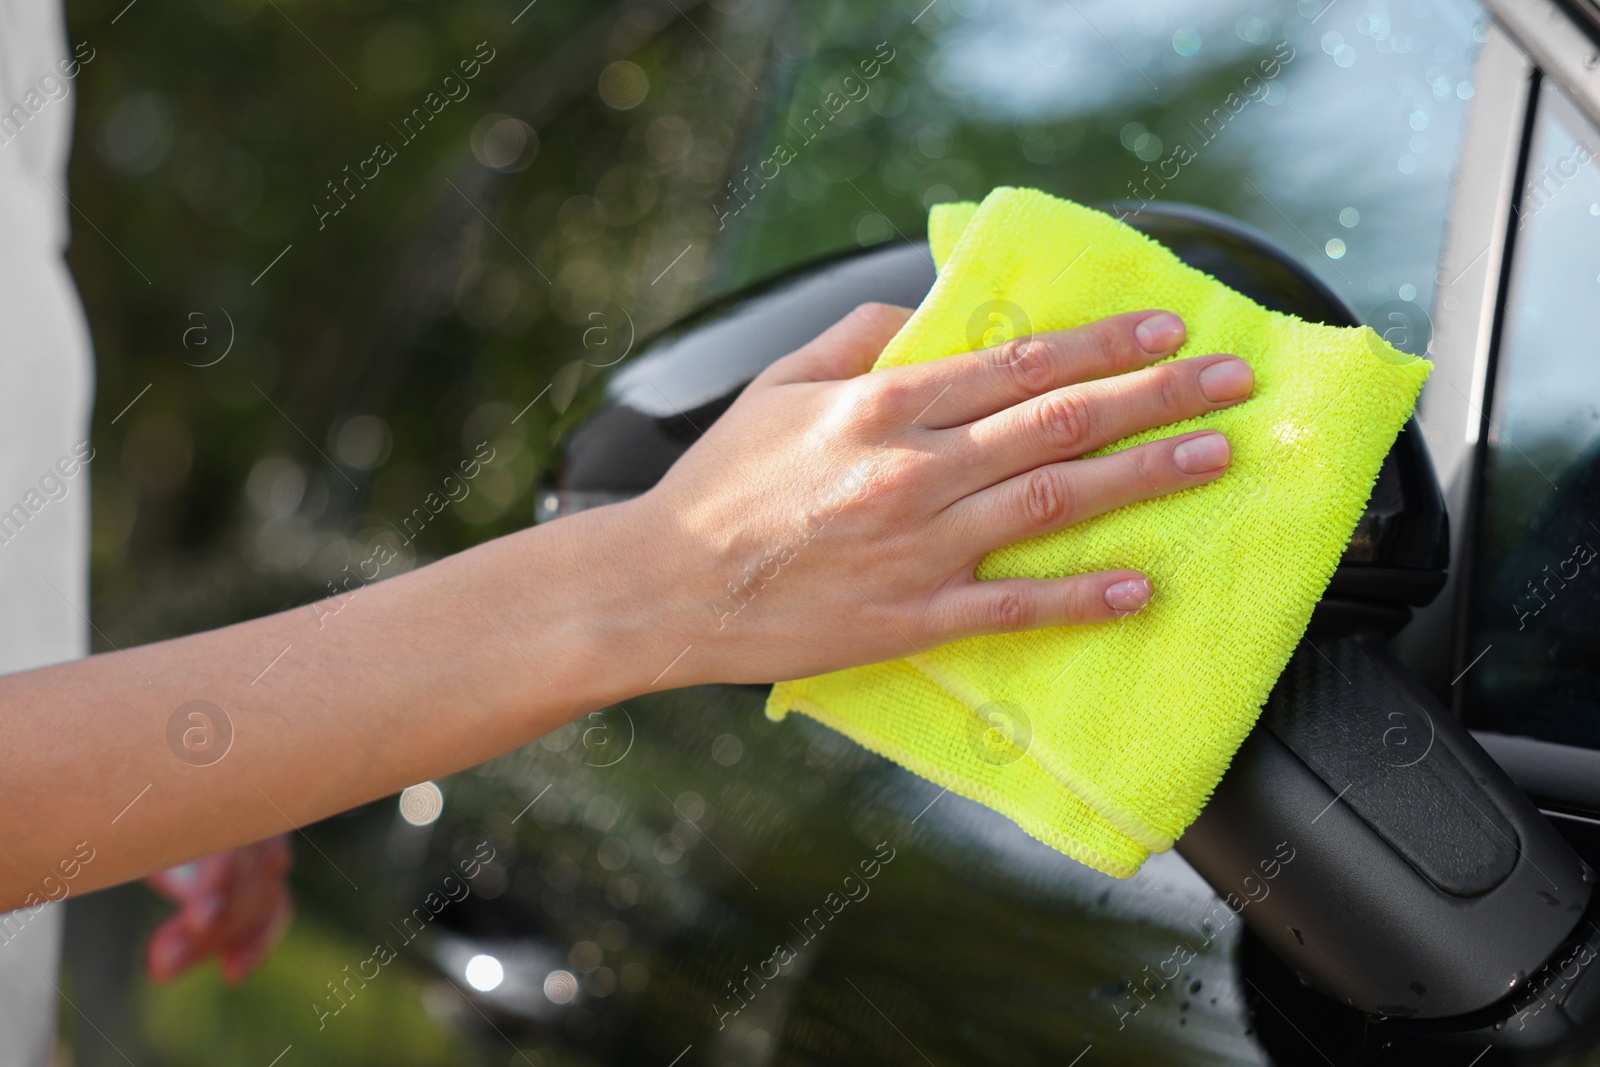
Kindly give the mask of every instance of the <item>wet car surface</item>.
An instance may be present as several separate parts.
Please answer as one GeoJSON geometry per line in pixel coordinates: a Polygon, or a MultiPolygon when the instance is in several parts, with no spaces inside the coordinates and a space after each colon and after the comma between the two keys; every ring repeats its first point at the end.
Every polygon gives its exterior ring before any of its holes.
{"type": "MultiPolygon", "coordinates": [[[[219,1046],[244,1059],[344,1062],[378,1047],[398,1062],[577,1064],[1265,1063],[1238,960],[1242,923],[1218,920],[1219,898],[1178,855],[1157,856],[1130,882],[1108,879],[1052,852],[991,811],[934,787],[807,720],[766,721],[758,687],[718,687],[654,694],[592,715],[480,768],[306,829],[296,845],[300,927],[260,984],[232,992],[201,984],[142,992],[129,1012],[170,1062],[206,1062],[219,1046]]],[[[707,300],[839,250],[917,238],[927,205],[1011,182],[1089,201],[1183,200],[1228,213],[1264,230],[1370,321],[1405,327],[1425,347],[1448,194],[1484,16],[1470,3],[1052,5],[1023,3],[904,5],[873,12],[831,3],[774,17],[769,66],[727,178],[791,145],[795,160],[736,204],[719,184],[661,204],[712,221],[656,240],[631,294],[563,274],[551,303],[565,315],[561,408],[532,430],[510,424],[522,402],[486,401],[470,411],[493,440],[520,440],[553,471],[563,445],[647,345],[622,358],[588,347],[591,308],[629,306],[648,332],[707,300]],[[870,90],[814,137],[787,131],[867,56],[881,56],[870,90]],[[696,278],[668,303],[657,286],[682,285],[669,260],[696,278]]],[[[534,193],[558,203],[545,217],[562,264],[593,268],[598,179],[581,176],[552,195],[537,167],[502,174],[493,219],[531,218],[534,193]]],[[[483,336],[481,296],[462,297],[460,306],[410,324],[439,348],[468,356],[483,336]]],[[[480,227],[477,273],[521,265],[480,227]]],[[[523,471],[505,515],[527,516],[538,504],[539,479],[523,471]]],[[[364,529],[365,505],[357,500],[310,522],[364,529]]],[[[126,974],[133,948],[125,930],[113,950],[126,974]]],[[[275,515],[260,523],[275,538],[290,524],[275,515]]],[[[120,917],[141,913],[123,890],[120,917]]]]}

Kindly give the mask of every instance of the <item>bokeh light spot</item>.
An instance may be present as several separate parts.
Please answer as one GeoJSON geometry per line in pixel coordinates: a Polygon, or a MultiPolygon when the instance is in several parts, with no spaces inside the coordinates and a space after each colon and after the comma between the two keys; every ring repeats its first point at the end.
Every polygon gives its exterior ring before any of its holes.
{"type": "Polygon", "coordinates": [[[531,164],[538,152],[539,140],[536,131],[528,123],[510,116],[496,113],[485,116],[475,126],[471,136],[471,145],[474,156],[484,166],[510,173],[521,171],[531,164]]]}
{"type": "Polygon", "coordinates": [[[504,979],[504,970],[502,964],[494,957],[483,953],[472,957],[465,966],[465,978],[472,987],[481,992],[489,992],[499,987],[504,979]]]}
{"type": "Polygon", "coordinates": [[[563,1005],[570,1003],[578,992],[578,983],[576,977],[566,970],[554,970],[548,975],[543,984],[544,995],[553,1003],[563,1005]]]}
{"type": "Polygon", "coordinates": [[[443,793],[433,781],[427,781],[408,787],[402,791],[399,798],[399,812],[406,822],[414,826],[426,826],[436,821],[443,812],[443,793]]]}
{"type": "Polygon", "coordinates": [[[642,68],[630,61],[620,60],[607,65],[601,73],[598,86],[601,99],[609,106],[617,110],[630,110],[643,102],[649,91],[649,80],[642,68]]]}
{"type": "Polygon", "coordinates": [[[343,421],[332,435],[331,443],[339,460],[349,466],[362,470],[374,470],[387,459],[392,445],[392,436],[387,425],[383,420],[371,415],[355,415],[343,421]]]}
{"type": "Polygon", "coordinates": [[[739,761],[743,754],[743,745],[739,738],[731,734],[723,734],[716,738],[712,746],[712,757],[719,764],[723,766],[731,766],[739,761]]]}

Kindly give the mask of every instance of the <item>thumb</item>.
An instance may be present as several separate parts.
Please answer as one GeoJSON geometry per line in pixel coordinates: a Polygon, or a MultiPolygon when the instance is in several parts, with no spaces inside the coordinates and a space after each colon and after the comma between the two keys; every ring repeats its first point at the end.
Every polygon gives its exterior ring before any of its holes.
{"type": "Polygon", "coordinates": [[[873,302],[861,304],[806,345],[774,363],[761,378],[767,384],[837,380],[856,376],[868,371],[886,345],[911,316],[913,310],[893,305],[873,302]]]}

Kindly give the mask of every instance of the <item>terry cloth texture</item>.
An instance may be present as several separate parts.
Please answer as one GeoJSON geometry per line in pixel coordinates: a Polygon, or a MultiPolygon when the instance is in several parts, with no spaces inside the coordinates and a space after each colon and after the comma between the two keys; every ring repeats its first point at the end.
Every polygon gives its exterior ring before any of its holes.
{"type": "Polygon", "coordinates": [[[1246,358],[1255,372],[1255,395],[1233,408],[1128,437],[1104,452],[1206,427],[1224,432],[1232,444],[1233,466],[1216,482],[1124,508],[1053,534],[997,550],[981,561],[977,577],[1054,577],[1122,566],[1140,569],[1152,579],[1153,596],[1146,608],[1111,623],[964,639],[902,659],[778,684],[768,699],[770,718],[799,710],[927,779],[997,810],[1046,843],[1105,874],[1130,878],[1151,852],[1167,850],[1201,811],[1305,630],[1369,496],[1383,459],[1411,410],[1432,364],[1391,348],[1371,328],[1334,328],[1267,311],[1108,215],[1033,190],[998,188],[981,203],[936,206],[928,225],[939,278],[921,305],[881,355],[875,369],[966,352],[1016,335],[1071,328],[1111,315],[1142,309],[1171,309],[1187,323],[1188,341],[1178,356],[1223,352],[1246,358]]]}

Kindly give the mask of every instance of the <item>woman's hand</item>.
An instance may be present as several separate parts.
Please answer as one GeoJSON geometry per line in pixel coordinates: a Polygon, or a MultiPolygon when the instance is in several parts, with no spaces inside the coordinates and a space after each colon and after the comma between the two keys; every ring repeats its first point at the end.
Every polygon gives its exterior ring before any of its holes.
{"type": "MultiPolygon", "coordinates": [[[[10,710],[0,775],[18,809],[49,814],[13,825],[0,878],[0,911],[32,904],[40,885],[28,871],[49,871],[80,842],[96,849],[75,883],[82,892],[250,842],[488,760],[582,715],[651,690],[717,682],[769,682],[914,654],[966,635],[1114,619],[1145,604],[1152,592],[1143,574],[1123,569],[1051,579],[974,580],[984,554],[1126,504],[1220,478],[1230,455],[1220,434],[1201,430],[1095,458],[1077,458],[1132,433],[1228,406],[1249,396],[1252,372],[1232,356],[1204,355],[1152,366],[1184,342],[1181,322],[1153,310],[927,363],[864,374],[910,312],[869,304],[763,373],[648,494],[515,533],[383,581],[362,579],[330,600],[200,634],[0,677],[0,705],[10,710]],[[212,703],[238,727],[222,773],[198,773],[163,741],[175,711],[196,698],[212,703]]],[[[281,839],[198,862],[194,885],[166,885],[184,907],[151,941],[150,968],[160,977],[220,953],[225,977],[239,979],[262,954],[289,915],[281,878],[289,857],[281,839]]]]}
{"type": "MultiPolygon", "coordinates": [[[[869,303],[760,375],[647,495],[607,511],[632,563],[633,610],[642,616],[634,647],[649,647],[636,686],[660,670],[655,689],[707,682],[767,682],[909,655],[969,635],[1111,620],[1143,606],[1152,594],[1148,578],[1134,570],[1101,571],[1054,579],[975,580],[974,567],[991,550],[1072,525],[1124,505],[1213,481],[1225,472],[1231,452],[1220,432],[1197,431],[1094,458],[1077,458],[1136,432],[1231,406],[1250,396],[1254,380],[1249,365],[1230,355],[1202,355],[1151,367],[1184,344],[1184,324],[1172,314],[1145,310],[936,361],[864,374],[911,312],[869,303]]],[[[611,588],[617,610],[628,610],[629,590],[611,588]]]]}
{"type": "Polygon", "coordinates": [[[238,983],[257,967],[291,920],[292,906],[286,878],[292,859],[287,835],[281,835],[201,859],[151,876],[148,883],[180,908],[150,936],[146,953],[146,971],[157,981],[170,980],[211,957],[218,956],[224,981],[238,983]]]}

